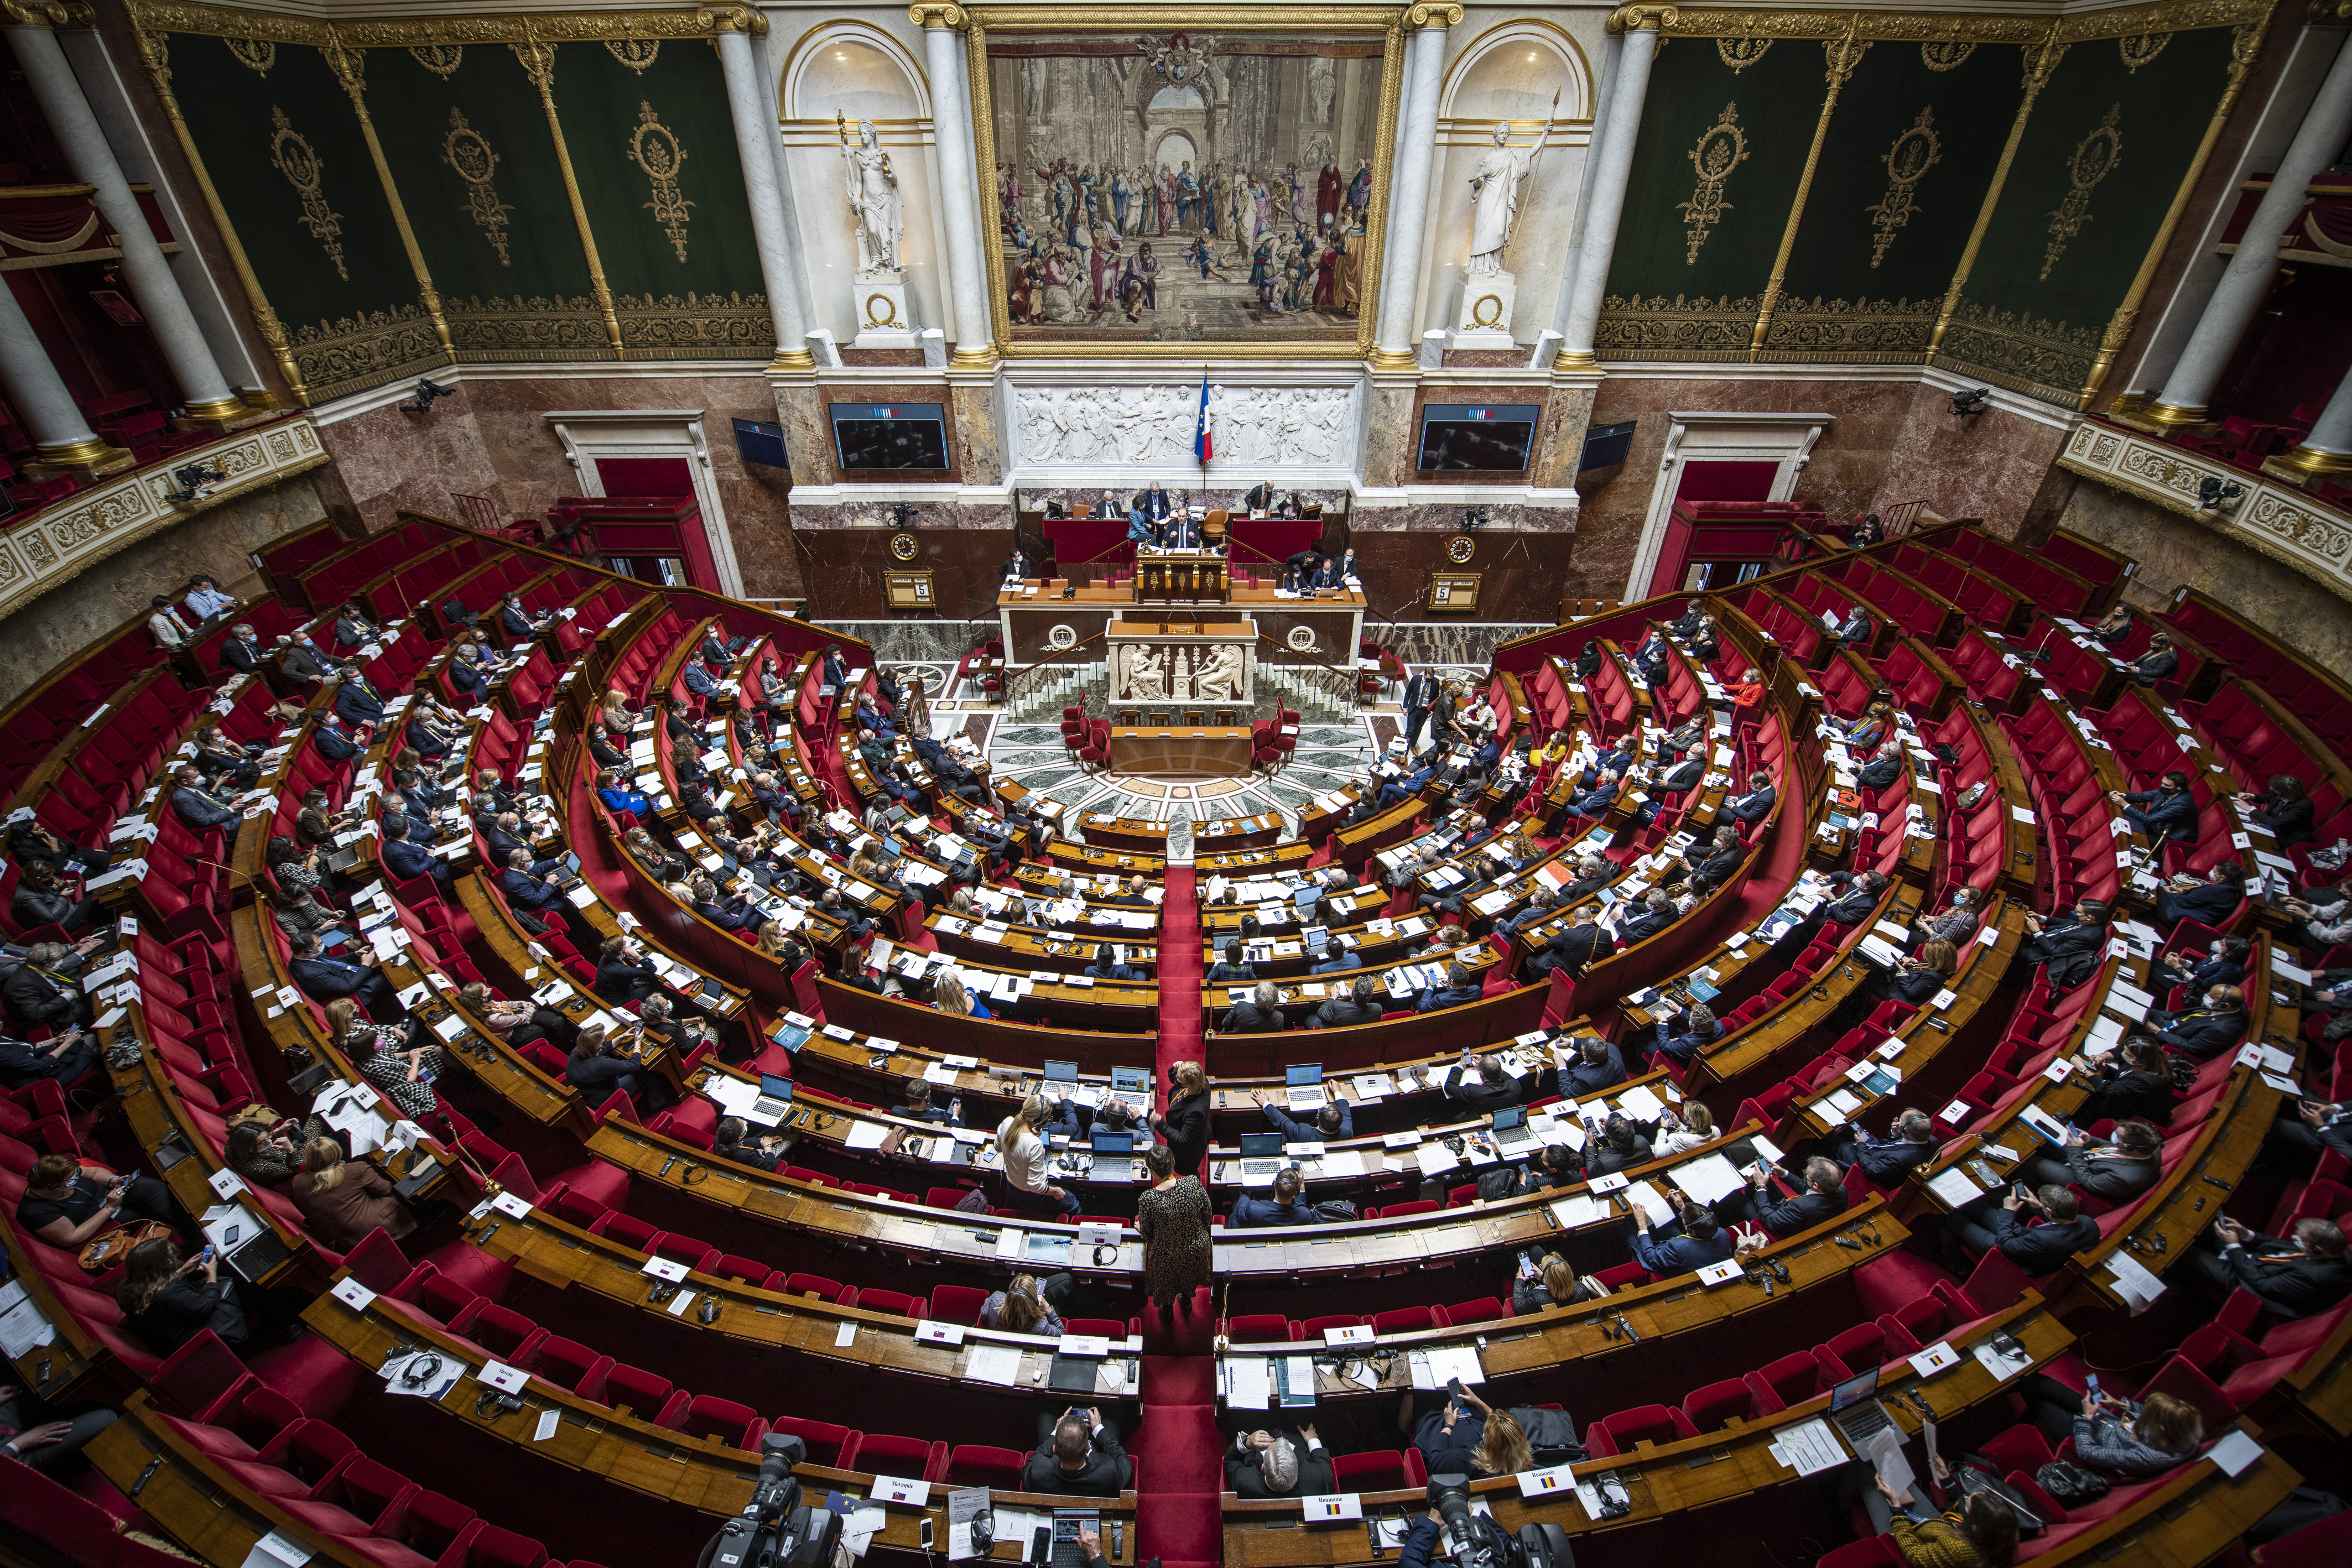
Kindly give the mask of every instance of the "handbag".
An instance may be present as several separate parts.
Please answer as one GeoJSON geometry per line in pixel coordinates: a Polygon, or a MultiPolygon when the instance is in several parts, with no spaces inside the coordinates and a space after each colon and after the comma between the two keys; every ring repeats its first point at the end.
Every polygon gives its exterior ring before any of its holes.
{"type": "Polygon", "coordinates": [[[2112,1488],[2107,1479],[2075,1465],[2061,1461],[2053,1461],[2041,1466],[2034,1474],[2035,1483],[2056,1502],[2068,1509],[2095,1502],[2106,1496],[2112,1488]]]}
{"type": "Polygon", "coordinates": [[[83,1272],[97,1275],[108,1273],[121,1264],[133,1248],[149,1240],[168,1239],[174,1234],[171,1226],[159,1221],[142,1220],[127,1226],[120,1225],[109,1228],[85,1244],[79,1255],[79,1264],[83,1272]]]}

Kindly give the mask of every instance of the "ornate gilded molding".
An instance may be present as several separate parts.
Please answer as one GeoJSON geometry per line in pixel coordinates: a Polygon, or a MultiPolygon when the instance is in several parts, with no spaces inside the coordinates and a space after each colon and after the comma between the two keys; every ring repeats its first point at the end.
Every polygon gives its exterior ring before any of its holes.
{"type": "Polygon", "coordinates": [[[1826,39],[1851,35],[1873,42],[2068,44],[2262,22],[2272,9],[2269,0],[2152,0],[2148,4],[2078,13],[2050,20],[2011,15],[1958,15],[1929,9],[1845,10],[1764,10],[1685,5],[1627,6],[1611,16],[1610,29],[1620,31],[1630,14],[1643,13],[1643,26],[1659,26],[1669,37],[1826,39]]]}
{"type": "Polygon", "coordinates": [[[507,234],[509,214],[514,210],[499,197],[493,179],[500,157],[479,132],[472,128],[460,110],[452,105],[450,112],[451,127],[443,139],[443,161],[467,183],[468,214],[495,251],[502,267],[510,265],[507,234]]]}
{"type": "Polygon", "coordinates": [[[2073,407],[2081,385],[2097,359],[2101,337],[2095,330],[1964,302],[1947,325],[1935,361],[1965,369],[1969,373],[2042,401],[2073,407]]]}
{"type": "Polygon", "coordinates": [[[961,31],[968,26],[969,18],[963,7],[959,5],[925,3],[909,5],[908,16],[911,24],[926,27],[940,27],[961,31]]]}
{"type": "Polygon", "coordinates": [[[332,36],[320,52],[349,97],[383,195],[418,288],[418,299],[448,362],[455,362],[455,351],[442,310],[440,298],[404,207],[365,100],[364,53],[332,36]]]}
{"type": "Polygon", "coordinates": [[[1928,347],[1929,362],[1933,364],[1951,323],[2021,142],[2033,109],[2068,48],[2047,36],[2024,52],[2024,76],[2021,97],[2007,138],[1948,289],[1928,347]]]}
{"type": "Polygon", "coordinates": [[[1760,357],[1780,299],[1788,267],[1833,115],[1843,89],[1872,44],[1851,32],[1824,42],[1826,90],[1806,158],[1762,297],[1750,340],[1750,360],[1760,357]]]}
{"type": "Polygon", "coordinates": [[[2117,126],[2121,112],[2120,102],[2112,106],[2096,128],[2087,134],[2066,161],[2071,188],[2058,208],[2050,213],[2049,240],[2039,276],[2045,282],[2073,237],[2093,220],[2089,209],[2092,193],[2121,162],[2123,143],[2117,126]]]}
{"type": "MultiPolygon", "coordinates": [[[[719,27],[720,16],[747,10],[744,6],[466,14],[425,17],[384,16],[327,21],[183,0],[124,0],[134,25],[148,30],[326,47],[336,40],[350,47],[517,44],[538,40],[551,43],[709,38],[719,27]]],[[[42,0],[0,0],[4,3],[39,5],[42,0]]]]}
{"type": "Polygon", "coordinates": [[[439,365],[454,362],[455,353],[448,346],[446,323],[427,314],[419,304],[406,304],[392,311],[373,311],[353,317],[298,326],[289,344],[312,402],[323,402],[367,388],[425,373],[439,365]]]}
{"type": "Polygon", "coordinates": [[[614,358],[603,329],[604,314],[593,298],[583,296],[567,299],[480,298],[444,301],[461,363],[484,363],[605,361],[614,358]]]}
{"type": "Polygon", "coordinates": [[[1636,4],[1623,6],[1612,14],[1605,24],[1609,32],[1622,32],[1631,30],[1672,30],[1679,19],[1679,11],[1676,5],[1636,4]]]}
{"type": "Polygon", "coordinates": [[[1727,68],[1737,73],[1762,60],[1775,40],[1725,36],[1717,37],[1715,41],[1718,56],[1727,68]]]}
{"type": "Polygon", "coordinates": [[[1644,298],[1607,297],[1596,327],[1596,358],[1602,361],[1731,361],[1748,359],[1759,302],[1755,297],[1688,299],[1685,297],[1644,298]]]}
{"type": "Polygon", "coordinates": [[[1463,8],[1456,4],[1422,5],[1401,11],[1397,5],[1337,5],[1305,6],[1280,4],[1173,5],[1143,4],[1086,11],[1057,5],[970,5],[963,8],[968,27],[1003,33],[1058,33],[1099,29],[1111,17],[1119,32],[1213,31],[1219,35],[1233,33],[1297,33],[1303,26],[1328,32],[1381,35],[1402,26],[1442,25],[1452,26],[1460,21],[1463,8]],[[1426,22],[1408,21],[1412,9],[1432,14],[1426,22]]]}
{"type": "Polygon", "coordinates": [[[768,24],[763,15],[750,5],[731,5],[719,7],[705,6],[699,14],[704,25],[713,32],[739,31],[756,36],[764,36],[768,31],[768,24]]]}
{"type": "Polygon", "coordinates": [[[1465,14],[1464,5],[1457,4],[1418,3],[1409,6],[1402,22],[1402,26],[1408,30],[1431,27],[1449,28],[1462,24],[1465,14]]]}
{"type": "Polygon", "coordinates": [[[648,178],[653,199],[641,204],[649,210],[671,244],[681,266],[688,260],[688,225],[694,203],[683,196],[676,179],[689,154],[672,131],[662,124],[650,101],[641,99],[639,122],[631,131],[628,157],[648,178]]]}
{"type": "Polygon", "coordinates": [[[297,416],[241,431],[136,471],[100,480],[0,533],[0,616],[13,614],[32,601],[124,549],[202,512],[324,463],[327,455],[310,421],[297,416]],[[225,475],[225,480],[199,500],[173,502],[173,467],[197,461],[225,475]]]}
{"type": "Polygon", "coordinates": [[[419,66],[446,80],[452,78],[462,63],[464,47],[457,45],[423,45],[410,47],[408,52],[419,66]]]}
{"type": "Polygon", "coordinates": [[[626,358],[624,338],[552,93],[555,49],[551,42],[532,38],[509,45],[539,95],[590,279],[591,291],[604,319],[608,348],[615,360],[626,358]]]}
{"type": "Polygon", "coordinates": [[[2076,429],[2057,458],[2059,466],[2190,519],[2218,536],[2287,564],[2342,598],[2352,600],[2352,522],[2298,489],[2129,430],[2088,422],[2076,429]],[[2200,507],[2197,504],[2201,485],[2210,476],[2244,486],[2246,493],[2231,515],[2200,507]]]}
{"type": "Polygon", "coordinates": [[[618,296],[614,301],[634,359],[675,359],[732,358],[769,360],[776,347],[773,323],[764,294],[701,297],[690,292],[685,296],[618,296]]]}
{"type": "Polygon", "coordinates": [[[1889,183],[1878,204],[1864,210],[1869,214],[1875,235],[1870,266],[1878,267],[1895,237],[1918,209],[1914,197],[1918,182],[1940,159],[1940,139],[1934,129],[1933,107],[1924,107],[1912,126],[1898,135],[1882,160],[1888,172],[1889,183]]]}
{"type": "Polygon", "coordinates": [[[1769,321],[1769,331],[1754,359],[1766,362],[1921,363],[1940,305],[1937,298],[1883,300],[1825,300],[1818,297],[1810,302],[1782,298],[1769,321]]]}
{"type": "Polygon", "coordinates": [[[265,78],[276,63],[276,43],[266,40],[231,38],[225,40],[228,51],[237,62],[265,78]]]}
{"type": "Polygon", "coordinates": [[[323,163],[308,141],[296,131],[280,107],[271,105],[273,132],[269,145],[270,162],[294,189],[302,210],[298,221],[318,243],[341,278],[348,282],[349,275],[342,253],[340,214],[332,210],[322,195],[323,163]]]}
{"type": "Polygon", "coordinates": [[[1943,73],[1958,68],[1971,56],[1977,47],[1976,43],[1949,39],[1922,41],[1920,47],[1924,66],[1931,72],[1943,73]]]}
{"type": "Polygon", "coordinates": [[[89,27],[95,26],[94,14],[90,6],[77,0],[0,0],[0,16],[15,25],[89,27]]]}
{"type": "Polygon", "coordinates": [[[1745,132],[1737,124],[1737,104],[1728,103],[1715,124],[1706,130],[1686,156],[1695,168],[1696,182],[1688,199],[1675,205],[1686,221],[1686,265],[1695,265],[1712,227],[1733,204],[1724,199],[1723,191],[1729,175],[1749,157],[1745,132]]]}

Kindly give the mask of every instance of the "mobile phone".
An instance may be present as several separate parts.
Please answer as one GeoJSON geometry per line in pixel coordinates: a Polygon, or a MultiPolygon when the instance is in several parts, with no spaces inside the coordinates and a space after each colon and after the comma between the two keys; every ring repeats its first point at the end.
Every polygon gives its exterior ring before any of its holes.
{"type": "Polygon", "coordinates": [[[2027,1187],[2021,1184],[2012,1184],[2012,1194],[2021,1200],[2028,1200],[2032,1195],[2027,1187]]]}
{"type": "Polygon", "coordinates": [[[2086,1374],[2086,1386],[2088,1392],[2095,1401],[2104,1398],[2098,1376],[2095,1374],[2086,1374]]]}
{"type": "Polygon", "coordinates": [[[1465,1391],[1461,1379],[1457,1376],[1449,1379],[1446,1385],[1449,1393],[1455,1400],[1464,1400],[1465,1391]]]}
{"type": "Polygon", "coordinates": [[[927,1515],[920,1522],[919,1545],[924,1552],[929,1552],[934,1549],[934,1521],[927,1515]]]}

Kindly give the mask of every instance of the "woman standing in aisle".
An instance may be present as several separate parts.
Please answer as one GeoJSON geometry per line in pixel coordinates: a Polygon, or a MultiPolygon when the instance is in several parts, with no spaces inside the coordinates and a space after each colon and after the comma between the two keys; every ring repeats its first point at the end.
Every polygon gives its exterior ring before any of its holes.
{"type": "Polygon", "coordinates": [[[1139,1199],[1137,1224],[1143,1241],[1145,1286],[1153,1303],[1164,1312],[1175,1302],[1190,1307],[1197,1290],[1211,1285],[1211,1207],[1203,1186],[1193,1174],[1177,1175],[1169,1147],[1156,1145],[1146,1151],[1145,1160],[1154,1186],[1139,1199]]]}

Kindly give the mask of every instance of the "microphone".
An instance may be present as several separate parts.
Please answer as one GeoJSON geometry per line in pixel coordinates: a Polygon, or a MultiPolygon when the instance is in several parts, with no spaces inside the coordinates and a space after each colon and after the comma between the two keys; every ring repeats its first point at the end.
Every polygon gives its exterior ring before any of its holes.
{"type": "Polygon", "coordinates": [[[206,865],[226,872],[231,878],[250,882],[252,875],[223,863],[191,855],[186,857],[187,863],[206,865]]]}

